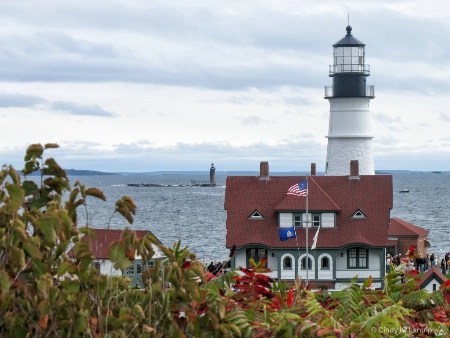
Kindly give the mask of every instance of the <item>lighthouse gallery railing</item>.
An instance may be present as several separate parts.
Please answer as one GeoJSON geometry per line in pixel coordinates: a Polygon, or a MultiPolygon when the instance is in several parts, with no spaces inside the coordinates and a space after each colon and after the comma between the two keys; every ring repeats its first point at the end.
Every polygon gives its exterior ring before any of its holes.
{"type": "MultiPolygon", "coordinates": [[[[374,93],[375,89],[374,85],[367,85],[366,87],[366,91],[365,96],[367,97],[371,97],[371,98],[375,97],[374,93]]],[[[330,98],[335,97],[334,94],[333,86],[325,86],[325,98],[330,98]]]]}

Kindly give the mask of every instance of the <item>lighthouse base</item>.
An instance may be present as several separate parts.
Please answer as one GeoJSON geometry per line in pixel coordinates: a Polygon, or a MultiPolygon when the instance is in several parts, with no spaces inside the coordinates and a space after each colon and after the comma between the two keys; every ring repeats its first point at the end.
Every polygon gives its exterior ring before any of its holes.
{"type": "Polygon", "coordinates": [[[372,143],[372,137],[328,137],[327,158],[326,162],[325,175],[330,176],[346,176],[350,175],[350,164],[351,160],[358,160],[359,166],[359,175],[375,175],[373,156],[372,143]]]}

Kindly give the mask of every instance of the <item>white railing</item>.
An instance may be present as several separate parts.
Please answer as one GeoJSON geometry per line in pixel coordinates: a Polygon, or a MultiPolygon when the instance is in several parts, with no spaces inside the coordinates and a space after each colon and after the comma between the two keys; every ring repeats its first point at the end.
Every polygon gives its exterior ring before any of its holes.
{"type": "Polygon", "coordinates": [[[344,278],[346,279],[350,279],[356,276],[358,276],[358,278],[368,278],[371,276],[374,278],[380,278],[380,271],[378,270],[337,270],[336,273],[336,279],[344,278]]]}
{"type": "MultiPolygon", "coordinates": [[[[333,86],[326,86],[324,87],[325,91],[325,98],[330,98],[335,97],[334,93],[334,89],[333,86]]],[[[375,90],[374,85],[366,85],[366,91],[365,96],[368,97],[373,97],[375,96],[374,93],[375,90]]]]}

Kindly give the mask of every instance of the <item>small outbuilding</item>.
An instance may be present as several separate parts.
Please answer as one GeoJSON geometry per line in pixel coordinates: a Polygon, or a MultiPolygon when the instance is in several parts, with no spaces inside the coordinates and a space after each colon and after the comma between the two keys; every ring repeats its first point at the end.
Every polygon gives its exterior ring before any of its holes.
{"type": "Polygon", "coordinates": [[[448,280],[446,276],[441,272],[439,268],[432,266],[422,275],[419,284],[420,289],[425,289],[430,292],[432,292],[438,290],[443,283],[448,280]]]}
{"type": "MultiPolygon", "coordinates": [[[[159,259],[164,259],[165,257],[161,250],[157,246],[153,244],[152,247],[155,253],[152,259],[144,267],[142,257],[136,255],[132,265],[123,271],[114,268],[113,264],[110,259],[109,251],[111,246],[114,242],[118,242],[121,238],[123,230],[109,229],[92,229],[96,235],[92,237],[85,235],[81,238],[81,241],[87,242],[95,257],[91,264],[95,268],[99,270],[101,274],[116,276],[122,275],[131,279],[131,285],[142,287],[142,272],[147,269],[155,265],[155,261],[159,259]]],[[[151,231],[145,230],[136,230],[136,238],[142,238],[150,233],[156,238],[157,238],[151,231]]],[[[68,256],[71,256],[70,251],[68,256]]]]}

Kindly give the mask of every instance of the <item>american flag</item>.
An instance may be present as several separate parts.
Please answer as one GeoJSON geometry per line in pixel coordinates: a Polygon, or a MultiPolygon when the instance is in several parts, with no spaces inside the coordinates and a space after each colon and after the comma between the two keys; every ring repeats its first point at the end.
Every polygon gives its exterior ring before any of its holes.
{"type": "Polygon", "coordinates": [[[307,196],[308,194],[307,180],[302,180],[289,188],[287,193],[288,195],[303,196],[307,196]]]}

